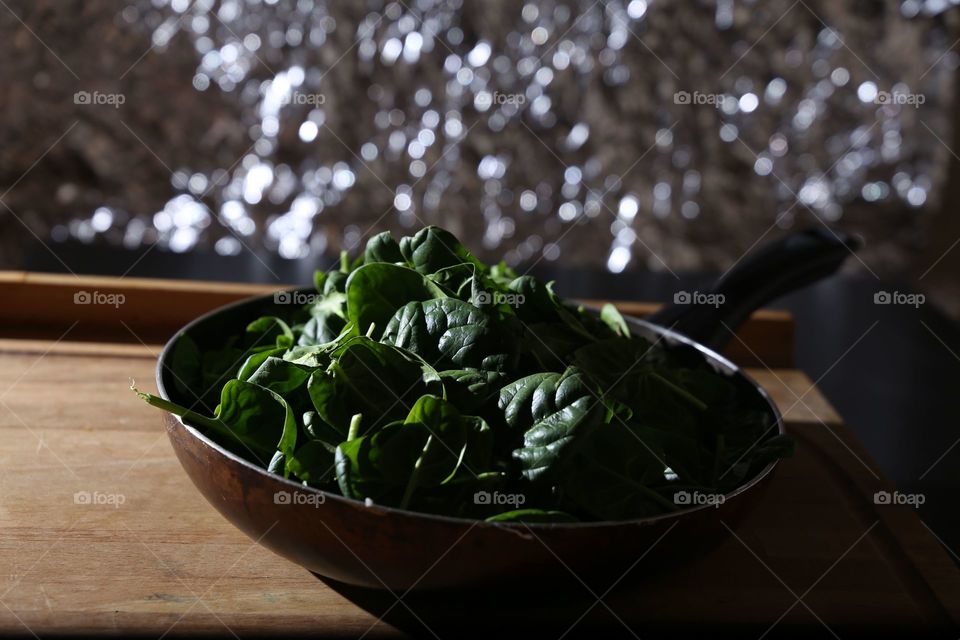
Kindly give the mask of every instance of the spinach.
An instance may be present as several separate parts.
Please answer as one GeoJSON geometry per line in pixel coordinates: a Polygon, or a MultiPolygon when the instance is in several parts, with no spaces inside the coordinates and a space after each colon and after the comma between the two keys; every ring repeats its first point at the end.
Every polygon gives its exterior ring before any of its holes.
{"type": "Polygon", "coordinates": [[[453,234],[446,230],[432,226],[428,226],[413,236],[403,238],[399,244],[402,255],[415,270],[423,274],[435,273],[445,268],[465,263],[473,264],[477,269],[485,270],[485,266],[468,251],[453,234]]]}
{"type": "Polygon", "coordinates": [[[410,302],[397,311],[386,326],[381,340],[412,352],[442,368],[473,368],[483,370],[500,371],[509,365],[513,345],[509,341],[509,336],[496,326],[494,320],[477,307],[455,298],[441,298],[418,302],[410,302]]]}
{"type": "Polygon", "coordinates": [[[666,484],[664,456],[659,444],[633,432],[624,424],[615,421],[601,426],[574,455],[570,465],[577,470],[559,479],[558,486],[561,505],[572,511],[589,514],[590,519],[615,520],[655,514],[676,509],[672,501],[672,493],[668,498],[657,491],[666,484]]]}
{"type": "Polygon", "coordinates": [[[293,363],[270,355],[263,362],[249,378],[247,382],[270,390],[281,395],[292,393],[305,384],[312,372],[311,368],[293,363]]]}
{"type": "Polygon", "coordinates": [[[337,290],[323,296],[310,305],[308,309],[311,318],[306,322],[296,344],[303,346],[309,346],[329,342],[337,338],[347,324],[346,309],[347,295],[337,290]]]}
{"type": "Polygon", "coordinates": [[[443,384],[446,396],[455,406],[468,411],[482,411],[488,408],[495,407],[499,392],[506,380],[504,374],[494,371],[485,371],[464,369],[462,370],[446,370],[437,372],[443,384]]]}
{"type": "Polygon", "coordinates": [[[609,303],[605,303],[601,309],[600,319],[608,326],[619,336],[628,339],[631,335],[628,325],[616,307],[609,303]]]}
{"type": "Polygon", "coordinates": [[[519,509],[517,510],[505,512],[486,518],[486,522],[518,522],[539,523],[578,522],[577,518],[565,512],[553,510],[529,509],[519,509]]]}
{"type": "Polygon", "coordinates": [[[389,231],[374,236],[368,241],[364,253],[364,264],[368,264],[377,262],[392,263],[400,263],[404,262],[404,257],[401,252],[399,244],[394,239],[389,231]]]}
{"type": "Polygon", "coordinates": [[[347,312],[348,317],[360,332],[369,332],[372,337],[379,337],[390,319],[398,309],[412,300],[419,301],[445,296],[440,289],[421,274],[411,269],[393,264],[377,262],[362,266],[351,274],[346,284],[347,312]]]}
{"type": "Polygon", "coordinates": [[[296,423],[290,406],[280,395],[257,385],[233,379],[227,382],[221,393],[221,400],[212,417],[204,416],[190,409],[155,396],[137,391],[140,398],[152,405],[180,416],[219,437],[219,442],[239,455],[265,465],[277,451],[284,455],[292,455],[296,442],[296,423]]]}
{"type": "Polygon", "coordinates": [[[287,323],[283,320],[274,316],[265,316],[253,321],[247,326],[246,333],[250,336],[258,343],[267,347],[272,343],[279,347],[288,348],[294,344],[294,336],[293,332],[287,323]]]}
{"type": "Polygon", "coordinates": [[[334,478],[334,453],[322,441],[314,440],[307,442],[297,449],[286,466],[292,474],[305,483],[317,486],[322,486],[334,478]]]}
{"type": "Polygon", "coordinates": [[[346,441],[336,449],[336,471],[338,484],[345,496],[361,499],[371,498],[383,504],[405,508],[417,499],[417,494],[454,482],[458,475],[472,474],[471,465],[483,468],[489,464],[492,441],[489,427],[479,418],[461,415],[453,405],[436,396],[424,395],[415,404],[404,421],[391,423],[375,433],[346,441]]]}
{"type": "Polygon", "coordinates": [[[753,477],[769,462],[790,454],[792,441],[772,434],[773,415],[747,382],[716,372],[693,347],[653,343],[635,334],[614,307],[606,304],[597,316],[561,299],[550,284],[515,272],[505,264],[485,266],[446,230],[431,226],[397,240],[388,231],[372,237],[358,258],[343,253],[338,268],[314,274],[315,297],[300,309],[277,303],[267,314],[221,330],[219,339],[179,335],[168,360],[171,400],[137,392],[149,404],[177,415],[229,450],[285,477],[351,498],[404,509],[486,520],[492,523],[555,523],[636,518],[675,511],[675,492],[728,493],[753,477]]]}
{"type": "Polygon", "coordinates": [[[397,348],[361,336],[348,341],[331,354],[331,361],[326,370],[316,369],[308,379],[307,388],[317,414],[330,426],[345,437],[354,416],[361,415],[363,433],[374,431],[381,426],[405,416],[413,402],[423,394],[439,388],[439,376],[432,368],[414,355],[397,348]]]}
{"type": "Polygon", "coordinates": [[[565,464],[580,445],[590,440],[588,432],[600,423],[603,407],[598,396],[590,387],[590,383],[580,372],[571,368],[561,374],[545,373],[531,375],[505,386],[500,393],[499,406],[504,412],[507,425],[513,429],[524,429],[522,446],[514,450],[513,455],[520,462],[523,475],[529,480],[554,479],[564,472],[565,464]]]}

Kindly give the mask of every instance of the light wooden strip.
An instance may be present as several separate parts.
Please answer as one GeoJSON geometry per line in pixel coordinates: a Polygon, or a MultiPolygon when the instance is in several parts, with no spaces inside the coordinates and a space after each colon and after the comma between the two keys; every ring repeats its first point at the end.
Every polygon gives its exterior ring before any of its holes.
{"type": "Polygon", "coordinates": [[[72,356],[111,357],[141,358],[156,359],[163,348],[163,344],[121,343],[73,341],[64,340],[54,343],[48,340],[28,339],[0,339],[0,354],[48,354],[72,356]]]}
{"type": "MultiPolygon", "coordinates": [[[[71,339],[104,342],[132,342],[163,343],[187,322],[209,311],[238,300],[290,287],[283,285],[263,285],[194,281],[43,274],[23,272],[0,272],[0,297],[6,303],[0,307],[0,337],[31,339],[62,336],[68,332],[71,339]]],[[[727,355],[742,365],[765,365],[771,367],[788,367],[793,365],[793,322],[788,313],[777,311],[760,311],[755,314],[738,333],[740,340],[731,340],[727,355]]],[[[648,303],[622,301],[615,303],[625,314],[643,317],[655,311],[660,305],[648,303]]],[[[598,306],[599,301],[587,301],[598,306]]]]}

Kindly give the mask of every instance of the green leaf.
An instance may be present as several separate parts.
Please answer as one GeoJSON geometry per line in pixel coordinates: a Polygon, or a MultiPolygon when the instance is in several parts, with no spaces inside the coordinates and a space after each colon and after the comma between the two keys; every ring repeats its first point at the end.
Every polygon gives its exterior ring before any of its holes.
{"type": "Polygon", "coordinates": [[[312,485],[320,485],[334,479],[335,459],[334,451],[329,448],[321,441],[314,440],[307,442],[298,448],[293,456],[286,464],[286,469],[300,480],[312,485]]]}
{"type": "Polygon", "coordinates": [[[324,283],[322,294],[327,295],[338,292],[341,293],[346,293],[346,285],[349,275],[340,271],[329,271],[325,280],[324,283]]]}
{"type": "Polygon", "coordinates": [[[355,337],[334,351],[328,369],[315,371],[308,381],[307,388],[318,415],[345,438],[352,418],[357,414],[363,414],[364,434],[390,422],[404,417],[415,400],[424,394],[440,388],[440,381],[436,372],[415,357],[392,346],[379,343],[364,337],[355,337]]]}
{"type": "Polygon", "coordinates": [[[631,335],[630,329],[625,320],[616,307],[609,303],[605,303],[602,308],[600,316],[601,320],[615,332],[619,336],[623,338],[629,338],[631,335]]]}
{"type": "Polygon", "coordinates": [[[464,301],[473,301],[475,290],[481,286],[476,265],[469,263],[459,263],[426,275],[427,279],[441,287],[449,295],[464,301]]]}
{"type": "MultiPolygon", "coordinates": [[[[591,343],[577,350],[574,356],[574,363],[598,382],[605,391],[605,395],[618,400],[638,411],[668,413],[667,417],[683,416],[687,422],[686,409],[702,411],[708,408],[708,404],[687,387],[688,382],[697,382],[702,389],[705,383],[674,362],[664,367],[664,360],[671,358],[661,350],[651,350],[650,343],[641,338],[615,338],[591,343]]],[[[722,376],[712,371],[710,379],[723,385],[722,376]]],[[[717,393],[717,389],[710,389],[710,393],[717,393]]]]}
{"type": "Polygon", "coordinates": [[[417,302],[410,302],[399,309],[386,326],[382,337],[382,341],[408,350],[441,368],[472,368],[495,371],[505,369],[512,359],[512,341],[479,309],[470,304],[454,298],[443,298],[417,302]]]}
{"type": "Polygon", "coordinates": [[[294,335],[289,325],[283,320],[274,316],[264,316],[250,323],[246,329],[247,336],[256,346],[265,347],[276,345],[288,348],[294,344],[294,335]]]}
{"type": "Polygon", "coordinates": [[[237,379],[243,381],[247,381],[257,370],[263,363],[267,359],[271,357],[282,357],[288,350],[284,347],[277,347],[251,353],[246,359],[236,375],[237,379]]]}
{"type": "Polygon", "coordinates": [[[254,384],[231,379],[223,386],[220,403],[212,417],[204,416],[182,406],[152,395],[135,390],[140,398],[152,405],[184,418],[187,422],[205,431],[220,444],[245,458],[252,458],[265,467],[277,451],[285,455],[292,455],[296,442],[296,422],[289,404],[278,394],[254,384]]]}
{"type": "Polygon", "coordinates": [[[301,346],[309,346],[326,343],[335,340],[343,330],[347,323],[346,316],[346,294],[337,291],[333,291],[320,297],[307,306],[307,311],[310,315],[310,319],[305,323],[296,343],[301,346]]]}
{"type": "Polygon", "coordinates": [[[369,264],[378,262],[389,263],[400,263],[404,262],[404,258],[401,252],[399,244],[394,239],[389,231],[385,231],[370,238],[367,243],[364,253],[364,263],[369,264]]]}
{"type": "Polygon", "coordinates": [[[578,519],[571,515],[562,511],[535,509],[519,509],[511,511],[505,512],[492,516],[486,518],[486,522],[497,523],[515,522],[534,523],[565,523],[578,522],[578,519]]]}
{"type": "Polygon", "coordinates": [[[313,284],[314,282],[314,287],[318,293],[322,293],[324,289],[326,278],[327,280],[327,275],[324,271],[320,270],[316,270],[314,273],[313,284]]]}
{"type": "Polygon", "coordinates": [[[266,358],[258,368],[247,381],[282,395],[292,393],[306,383],[313,371],[311,368],[271,356],[266,358]]]}
{"type": "Polygon", "coordinates": [[[338,444],[344,441],[344,435],[332,427],[317,414],[316,411],[305,411],[302,416],[302,422],[307,436],[312,440],[322,442],[328,449],[332,453],[336,448],[338,444]]]}
{"type": "Polygon", "coordinates": [[[404,237],[400,243],[400,249],[404,258],[417,271],[422,274],[431,274],[445,268],[464,263],[470,263],[480,270],[485,270],[485,265],[476,259],[459,241],[453,234],[441,228],[433,226],[427,226],[412,237],[404,237]]]}
{"type": "Polygon", "coordinates": [[[185,397],[193,398],[195,393],[199,392],[203,380],[201,369],[202,357],[196,342],[188,335],[181,333],[173,347],[170,362],[171,372],[177,391],[185,397]]]}
{"type": "Polygon", "coordinates": [[[506,423],[513,429],[524,429],[522,445],[512,453],[520,463],[524,477],[533,481],[547,480],[560,474],[564,464],[593,428],[599,425],[604,413],[602,405],[591,389],[588,381],[576,369],[569,369],[562,374],[552,373],[535,374],[521,379],[504,387],[500,392],[499,406],[503,410],[506,423]]]}
{"type": "Polygon", "coordinates": [[[558,487],[562,497],[562,504],[577,511],[589,514],[591,519],[616,520],[642,517],[677,509],[672,500],[672,491],[666,478],[661,445],[653,439],[637,436],[621,423],[614,421],[595,430],[572,455],[567,473],[561,478],[558,487]],[[655,490],[654,486],[664,487],[670,498],[655,490]]]}
{"type": "Polygon", "coordinates": [[[495,407],[500,389],[504,384],[506,376],[499,372],[461,369],[459,370],[445,370],[438,373],[443,384],[445,392],[445,397],[461,410],[472,412],[478,412],[492,403],[495,407]]]}
{"type": "Polygon", "coordinates": [[[437,286],[412,269],[386,263],[373,263],[361,267],[352,273],[347,283],[347,299],[348,317],[361,333],[366,333],[371,324],[374,328],[372,337],[379,337],[395,312],[410,301],[426,300],[446,296],[437,286]]]}
{"type": "Polygon", "coordinates": [[[461,415],[451,404],[436,396],[426,395],[420,398],[402,423],[394,422],[372,434],[342,443],[336,450],[337,481],[344,495],[358,499],[370,499],[379,503],[403,508],[416,506],[422,493],[428,501],[436,488],[454,482],[459,475],[476,477],[470,465],[486,466],[490,463],[491,435],[489,427],[479,418],[461,415]]]}

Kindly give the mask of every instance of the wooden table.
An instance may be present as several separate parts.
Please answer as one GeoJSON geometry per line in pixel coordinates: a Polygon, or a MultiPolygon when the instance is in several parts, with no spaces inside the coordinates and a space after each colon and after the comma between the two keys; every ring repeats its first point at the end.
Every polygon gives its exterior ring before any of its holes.
{"type": "MultiPolygon", "coordinates": [[[[153,370],[163,334],[206,309],[262,290],[258,287],[0,274],[0,371],[0,635],[82,633],[161,636],[203,633],[394,637],[401,632],[299,568],[255,544],[218,515],[194,489],[176,461],[157,414],[129,392],[131,378],[144,389],[154,389],[153,370]],[[72,304],[78,290],[125,294],[120,306],[72,304]]],[[[782,465],[761,506],[707,557],[647,584],[630,579],[598,600],[584,589],[580,605],[481,612],[503,621],[504,628],[520,628],[536,615],[549,616],[574,634],[614,633],[676,637],[685,631],[738,629],[753,637],[791,633],[829,637],[863,633],[898,635],[906,629],[935,631],[956,639],[960,610],[960,572],[910,506],[876,505],[873,493],[893,490],[809,379],[790,367],[792,324],[782,313],[760,313],[741,333],[732,356],[755,365],[751,371],[778,402],[798,443],[797,455],[782,465]]],[[[409,606],[433,628],[430,597],[411,594],[387,619],[409,606]]],[[[647,305],[623,305],[633,314],[649,312],[647,305]]]]}

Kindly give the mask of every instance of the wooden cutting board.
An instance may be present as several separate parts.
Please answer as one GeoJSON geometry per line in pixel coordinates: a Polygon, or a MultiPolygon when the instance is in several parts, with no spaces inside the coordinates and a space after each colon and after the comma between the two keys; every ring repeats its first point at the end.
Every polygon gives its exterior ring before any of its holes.
{"type": "MultiPolygon", "coordinates": [[[[468,632],[470,616],[503,617],[505,628],[521,628],[540,615],[578,634],[618,633],[652,637],[703,631],[742,631],[753,637],[800,633],[806,636],[843,637],[872,630],[878,635],[937,630],[956,639],[960,616],[960,572],[910,506],[875,505],[874,492],[892,489],[810,380],[791,368],[759,368],[751,371],[778,402],[799,445],[796,456],[782,464],[761,505],[704,559],[646,582],[631,575],[609,593],[593,592],[572,580],[569,602],[479,612],[436,596],[407,595],[399,605],[390,594],[363,598],[364,609],[295,565],[254,544],[210,507],[181,472],[156,413],[129,392],[130,380],[151,391],[158,344],[136,338],[150,322],[136,324],[120,310],[86,326],[118,338],[112,342],[76,340],[70,307],[60,307],[59,325],[54,307],[36,322],[49,336],[0,340],[0,635],[83,633],[127,635],[262,634],[381,637],[401,634],[394,625],[416,616],[432,630],[459,616],[468,632]],[[385,621],[378,616],[392,604],[385,621]]],[[[743,351],[790,361],[790,347],[779,339],[760,345],[757,336],[789,336],[789,319],[773,314],[746,329],[743,351]]]]}

